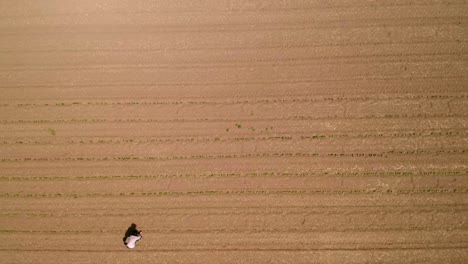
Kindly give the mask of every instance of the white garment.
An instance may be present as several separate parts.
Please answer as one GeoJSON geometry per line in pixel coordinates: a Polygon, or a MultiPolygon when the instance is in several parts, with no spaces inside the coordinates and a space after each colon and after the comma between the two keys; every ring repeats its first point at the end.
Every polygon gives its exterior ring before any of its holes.
{"type": "Polygon", "coordinates": [[[142,237],[140,236],[135,236],[131,235],[133,236],[129,236],[126,240],[127,245],[126,246],[131,249],[133,249],[138,241],[141,240],[142,237]]]}

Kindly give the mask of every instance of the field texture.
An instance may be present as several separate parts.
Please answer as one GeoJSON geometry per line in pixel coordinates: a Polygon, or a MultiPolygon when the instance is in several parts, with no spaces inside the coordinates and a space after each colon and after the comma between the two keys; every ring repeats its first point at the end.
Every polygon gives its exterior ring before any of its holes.
{"type": "Polygon", "coordinates": [[[0,2],[0,241],[0,263],[297,263],[468,263],[468,2],[464,0],[297,0],[204,0],[194,1],[172,0],[157,1],[141,0],[5,0],[0,2]],[[125,249],[121,239],[132,222],[145,232],[142,242],[133,250],[125,249]]]}

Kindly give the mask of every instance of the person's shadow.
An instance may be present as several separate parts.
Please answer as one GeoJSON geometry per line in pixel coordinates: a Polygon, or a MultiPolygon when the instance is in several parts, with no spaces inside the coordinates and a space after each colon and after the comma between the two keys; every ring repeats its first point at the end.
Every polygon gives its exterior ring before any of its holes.
{"type": "Polygon", "coordinates": [[[124,237],[123,238],[124,245],[126,243],[126,239],[129,237],[133,235],[134,236],[138,236],[140,235],[140,231],[139,231],[135,228],[137,227],[136,224],[132,223],[130,227],[127,230],[124,237]]]}

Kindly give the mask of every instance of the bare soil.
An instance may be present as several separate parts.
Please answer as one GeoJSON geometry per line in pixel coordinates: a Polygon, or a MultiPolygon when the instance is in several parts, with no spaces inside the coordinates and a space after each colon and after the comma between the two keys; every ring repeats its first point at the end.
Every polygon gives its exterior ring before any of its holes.
{"type": "Polygon", "coordinates": [[[463,0],[420,0],[238,1],[140,1],[25,1],[17,0],[0,2],[0,263],[423,263],[468,263],[468,56],[468,3],[463,0]],[[131,223],[136,223],[145,236],[133,251],[125,248],[121,240],[131,223]]]}

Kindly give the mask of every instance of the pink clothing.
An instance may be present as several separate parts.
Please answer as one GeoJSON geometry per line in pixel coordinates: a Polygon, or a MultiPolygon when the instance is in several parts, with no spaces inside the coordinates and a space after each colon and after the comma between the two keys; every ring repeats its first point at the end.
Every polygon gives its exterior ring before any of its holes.
{"type": "Polygon", "coordinates": [[[136,245],[137,242],[142,239],[142,236],[141,235],[137,236],[132,235],[128,237],[125,242],[126,242],[126,246],[131,249],[133,249],[136,245]]]}

